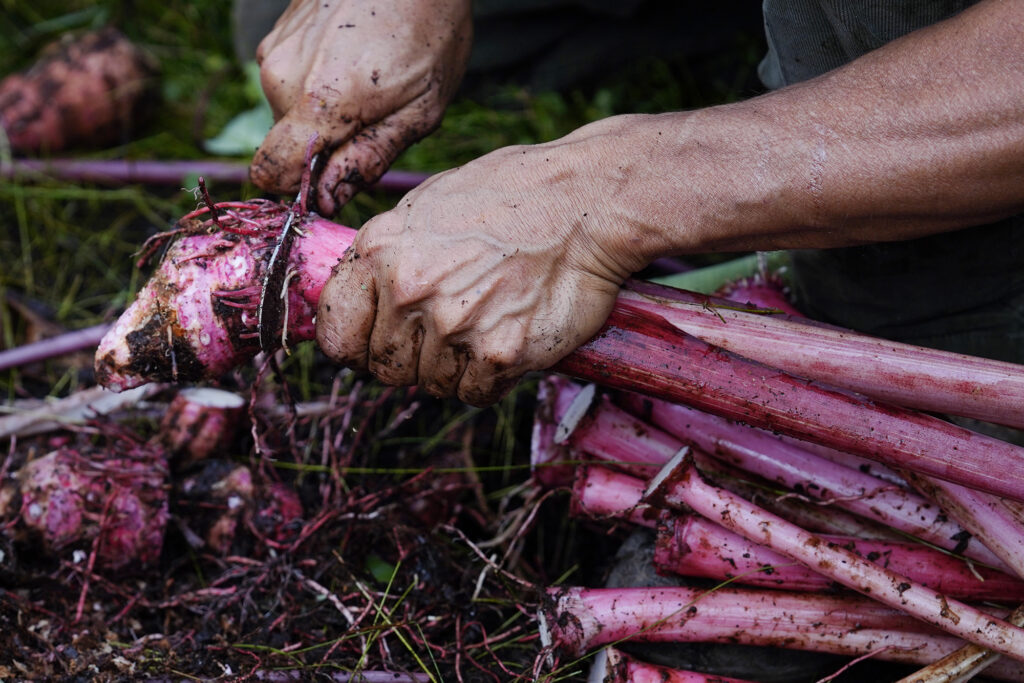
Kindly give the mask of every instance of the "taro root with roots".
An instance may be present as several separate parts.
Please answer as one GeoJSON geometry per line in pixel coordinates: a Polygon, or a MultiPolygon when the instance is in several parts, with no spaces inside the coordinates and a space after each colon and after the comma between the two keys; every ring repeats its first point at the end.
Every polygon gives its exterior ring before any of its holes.
{"type": "Polygon", "coordinates": [[[166,485],[167,465],[163,450],[147,445],[121,440],[116,447],[99,447],[89,450],[64,447],[27,462],[19,471],[17,480],[0,491],[0,529],[18,539],[39,543],[47,553],[72,559],[72,550],[95,554],[95,567],[117,570],[133,565],[151,565],[159,559],[169,514],[166,485]]]}
{"type": "Polygon", "coordinates": [[[338,258],[351,243],[356,231],[307,213],[289,222],[289,206],[279,203],[257,200],[217,204],[212,213],[208,207],[185,216],[170,233],[162,235],[148,251],[158,248],[160,239],[175,238],[151,279],[100,343],[95,357],[98,383],[118,391],[156,380],[181,382],[213,379],[255,357],[261,351],[260,302],[263,297],[265,319],[272,315],[280,321],[269,334],[278,347],[314,338],[315,332],[313,321],[320,292],[338,258]],[[287,252],[287,265],[278,272],[262,296],[272,256],[279,247],[287,252]],[[279,240],[287,224],[290,232],[286,240],[279,240]]]}
{"type": "Polygon", "coordinates": [[[52,152],[77,145],[100,146],[117,142],[125,138],[151,95],[157,72],[156,62],[113,27],[109,27],[71,40],[63,40],[48,47],[38,62],[25,72],[8,76],[0,84],[0,127],[4,132],[12,150],[19,153],[52,152]]]}

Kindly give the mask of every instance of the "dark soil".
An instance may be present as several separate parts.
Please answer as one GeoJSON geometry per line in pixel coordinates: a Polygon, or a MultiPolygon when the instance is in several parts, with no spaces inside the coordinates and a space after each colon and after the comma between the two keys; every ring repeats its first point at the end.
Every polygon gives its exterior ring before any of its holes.
{"type": "MultiPolygon", "coordinates": [[[[287,680],[320,677],[348,680],[353,671],[388,671],[433,676],[433,680],[492,681],[531,680],[539,651],[534,620],[538,586],[547,586],[576,562],[599,561],[602,544],[609,553],[612,541],[601,535],[579,544],[579,530],[564,523],[566,495],[545,495],[529,486],[523,437],[509,451],[502,443],[512,432],[528,434],[532,392],[527,386],[495,410],[481,412],[402,390],[384,389],[349,378],[336,384],[331,407],[301,419],[280,408],[285,393],[266,388],[255,399],[255,429],[260,449],[248,431],[224,456],[169,475],[171,517],[159,562],[147,567],[136,562],[117,572],[89,566],[95,540],[51,549],[9,514],[0,546],[0,678],[7,680],[287,680]],[[304,512],[295,520],[284,514],[272,486],[297,492],[304,512]],[[227,474],[248,469],[251,491],[227,474]],[[511,458],[508,466],[490,471],[496,456],[511,458]]],[[[5,464],[12,480],[24,460],[42,455],[59,442],[87,457],[125,446],[123,429],[130,425],[138,442],[158,443],[159,404],[77,429],[14,443],[5,464]]]]}

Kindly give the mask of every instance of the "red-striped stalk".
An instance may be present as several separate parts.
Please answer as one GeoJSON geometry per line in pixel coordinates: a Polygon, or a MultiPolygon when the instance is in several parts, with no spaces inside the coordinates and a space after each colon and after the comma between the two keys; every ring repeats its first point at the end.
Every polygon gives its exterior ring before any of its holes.
{"type": "Polygon", "coordinates": [[[886,463],[1016,499],[1024,498],[1024,449],[923,414],[871,401],[779,371],[711,346],[620,300],[601,333],[555,366],[560,371],[611,387],[639,392],[675,403],[684,403],[707,412],[812,441],[886,463]]]}
{"type": "Polygon", "coordinates": [[[620,298],[634,307],[662,317],[680,329],[714,345],[793,374],[841,386],[875,398],[920,410],[970,417],[1024,428],[1024,366],[893,342],[783,314],[755,310],[742,304],[639,281],[631,281],[620,298]]]}
{"type": "Polygon", "coordinates": [[[624,400],[633,408],[639,408],[658,427],[634,417],[606,400],[595,402],[586,418],[579,420],[569,438],[575,447],[596,457],[614,462],[641,462],[649,464],[639,473],[648,474],[665,463],[687,444],[695,446],[694,458],[703,470],[714,469],[714,465],[702,452],[714,454],[715,458],[799,492],[805,496],[831,501],[833,508],[843,509],[998,568],[1005,568],[1004,563],[987,548],[972,537],[970,532],[949,519],[939,506],[912,492],[894,488],[871,476],[822,459],[789,443],[778,440],[770,434],[677,405],[626,396],[624,400]],[[657,427],[673,431],[670,435],[657,427]]]}
{"type": "MultiPolygon", "coordinates": [[[[596,464],[578,467],[574,484],[571,514],[597,519],[610,518],[644,526],[654,526],[663,514],[642,502],[646,481],[596,464]]],[[[749,500],[755,500],[764,508],[801,527],[821,533],[858,537],[865,540],[898,541],[904,537],[881,526],[838,510],[810,505],[792,498],[780,498],[752,485],[722,477],[719,485],[749,500]]]]}
{"type": "Polygon", "coordinates": [[[848,550],[830,545],[822,538],[801,529],[724,490],[708,485],[699,475],[688,452],[684,450],[670,461],[648,489],[646,502],[678,509],[685,508],[721,523],[726,528],[817,570],[844,585],[965,640],[1020,660],[1024,660],[1024,630],[963,603],[951,599],[900,575],[863,560],[848,550]]]}
{"type": "MultiPolygon", "coordinates": [[[[574,587],[548,589],[549,599],[540,611],[542,640],[572,658],[601,646],[626,640],[649,642],[727,642],[826,652],[855,656],[877,651],[879,660],[926,664],[958,648],[962,641],[907,617],[905,613],[860,597],[811,595],[781,591],[724,587],[706,591],[688,587],[591,589],[574,587]]],[[[1024,673],[1022,663],[1003,659],[986,673],[1001,680],[1020,680],[1024,673]]]]}
{"type": "MultiPolygon", "coordinates": [[[[654,557],[655,566],[661,572],[723,580],[733,579],[747,585],[802,591],[827,591],[836,587],[836,582],[813,570],[704,518],[694,515],[678,514],[668,518],[659,528],[654,557]]],[[[982,566],[972,570],[958,559],[920,544],[864,540],[844,536],[820,535],[827,544],[843,548],[864,559],[946,595],[968,601],[1021,601],[1024,597],[1024,581],[982,566]]]]}

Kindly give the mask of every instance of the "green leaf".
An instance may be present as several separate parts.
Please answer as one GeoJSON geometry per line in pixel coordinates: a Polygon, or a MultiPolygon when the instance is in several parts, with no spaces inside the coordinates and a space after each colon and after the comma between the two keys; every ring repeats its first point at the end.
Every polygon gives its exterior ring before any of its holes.
{"type": "Polygon", "coordinates": [[[240,114],[231,119],[217,136],[206,141],[205,146],[206,150],[213,154],[225,156],[248,156],[254,153],[261,143],[274,122],[272,113],[268,105],[264,104],[240,114]]]}
{"type": "Polygon", "coordinates": [[[206,141],[204,145],[207,151],[213,154],[225,156],[251,156],[259,146],[274,123],[272,111],[261,89],[258,64],[249,61],[244,67],[246,78],[245,95],[258,105],[237,115],[228,122],[218,135],[206,141]]]}

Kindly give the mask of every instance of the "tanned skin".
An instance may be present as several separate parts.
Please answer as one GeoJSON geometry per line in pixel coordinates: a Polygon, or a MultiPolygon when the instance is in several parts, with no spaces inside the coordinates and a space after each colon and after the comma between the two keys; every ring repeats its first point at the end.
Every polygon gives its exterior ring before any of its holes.
{"type": "MultiPolygon", "coordinates": [[[[496,400],[527,371],[549,367],[593,335],[605,321],[623,280],[660,256],[723,251],[842,246],[907,239],[979,224],[1024,211],[1024,4],[1018,0],[986,0],[951,19],[910,34],[821,77],[736,104],[671,114],[619,116],[596,122],[548,144],[503,148],[430,180],[406,196],[395,209],[368,221],[323,291],[318,317],[318,341],[328,356],[351,367],[368,369],[386,383],[420,385],[432,393],[483,406],[496,400]]],[[[313,118],[295,132],[275,162],[298,178],[305,132],[337,125],[313,118]]],[[[287,120],[290,103],[305,96],[291,95],[276,104],[287,120]]],[[[261,161],[257,155],[253,175],[259,182],[261,161]]]]}

